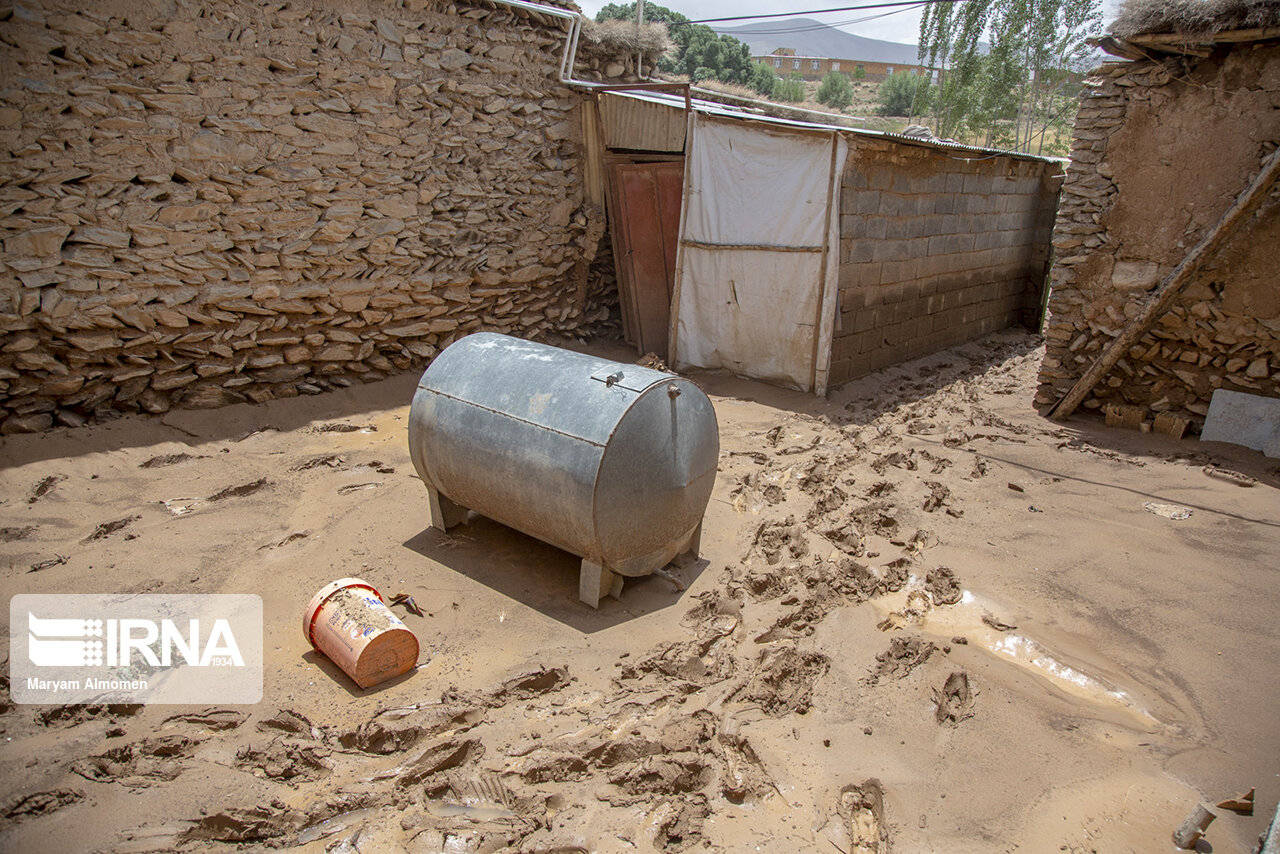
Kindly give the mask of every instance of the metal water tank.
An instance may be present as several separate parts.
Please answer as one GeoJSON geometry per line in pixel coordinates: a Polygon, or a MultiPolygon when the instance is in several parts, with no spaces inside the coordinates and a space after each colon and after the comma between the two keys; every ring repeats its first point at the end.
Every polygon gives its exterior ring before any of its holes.
{"type": "Polygon", "coordinates": [[[602,595],[620,595],[623,577],[646,576],[685,552],[697,556],[703,515],[713,488],[719,451],[718,425],[710,400],[693,382],[673,375],[493,333],[478,333],[459,339],[436,357],[419,382],[410,412],[409,441],[413,464],[429,490],[431,525],[442,531],[465,520],[468,509],[581,557],[579,599],[596,608],[602,595]]]}

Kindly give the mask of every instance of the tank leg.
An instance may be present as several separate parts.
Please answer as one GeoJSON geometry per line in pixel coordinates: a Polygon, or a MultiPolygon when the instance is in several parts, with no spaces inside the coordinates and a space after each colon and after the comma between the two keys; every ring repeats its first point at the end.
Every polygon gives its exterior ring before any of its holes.
{"type": "Polygon", "coordinates": [[[690,536],[686,547],[681,556],[686,556],[696,561],[699,556],[701,535],[702,531],[702,523],[700,522],[690,536]]]}
{"type": "Polygon", "coordinates": [[[428,488],[431,526],[443,532],[449,528],[466,521],[468,509],[457,504],[433,489],[428,488]]]}
{"type": "Polygon", "coordinates": [[[602,566],[583,559],[581,563],[579,589],[579,599],[593,608],[598,608],[600,599],[607,595],[616,599],[620,597],[623,584],[623,577],[602,566]]]}

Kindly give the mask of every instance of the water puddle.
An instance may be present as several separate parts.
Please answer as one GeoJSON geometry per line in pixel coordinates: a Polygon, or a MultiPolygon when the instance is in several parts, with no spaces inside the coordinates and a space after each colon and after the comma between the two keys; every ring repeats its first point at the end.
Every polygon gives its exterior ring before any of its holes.
{"type": "Polygon", "coordinates": [[[517,815],[505,807],[488,803],[458,803],[443,801],[429,801],[426,806],[426,811],[431,815],[442,818],[462,818],[476,823],[505,820],[513,821],[518,819],[517,815]]]}
{"type": "Polygon", "coordinates": [[[377,808],[366,808],[338,814],[331,818],[305,828],[299,834],[295,844],[300,846],[311,843],[351,828],[358,823],[363,823],[369,816],[378,811],[377,808]]]}
{"type": "Polygon", "coordinates": [[[1162,728],[1165,724],[1154,716],[1129,692],[1112,679],[1078,663],[1069,662],[1064,654],[999,619],[999,609],[966,590],[957,604],[934,606],[919,579],[913,576],[901,592],[871,601],[886,616],[881,626],[888,629],[912,626],[924,632],[945,639],[962,636],[974,645],[1041,678],[1063,693],[1096,705],[1122,710],[1146,729],[1162,728]]]}

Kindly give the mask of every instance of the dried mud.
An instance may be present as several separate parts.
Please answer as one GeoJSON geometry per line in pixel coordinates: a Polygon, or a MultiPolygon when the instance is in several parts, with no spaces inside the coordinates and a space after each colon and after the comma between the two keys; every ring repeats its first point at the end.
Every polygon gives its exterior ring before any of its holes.
{"type": "MultiPolygon", "coordinates": [[[[36,450],[11,472],[0,547],[10,559],[9,594],[40,578],[41,591],[117,587],[162,592],[256,592],[265,599],[265,699],[254,707],[8,706],[2,712],[0,847],[13,850],[221,851],[287,848],[318,852],[846,851],[1066,850],[1096,836],[1098,850],[1164,851],[1163,845],[1111,841],[1124,820],[1140,821],[1148,839],[1162,839],[1181,816],[1147,808],[1201,795],[1183,780],[1240,791],[1257,782],[1261,808],[1275,804],[1257,773],[1280,745],[1258,715],[1208,702],[1216,689],[1259,702],[1258,678],[1231,681],[1186,635],[1219,650],[1232,636],[1205,596],[1162,619],[1153,601],[1196,577],[1152,581],[1130,541],[1157,550],[1164,572],[1197,560],[1215,576],[1225,571],[1207,555],[1227,549],[1234,567],[1280,546],[1260,509],[1280,479],[1241,457],[1185,460],[1149,435],[1111,449],[1106,436],[1042,421],[1027,407],[1040,354],[1032,339],[1008,333],[851,384],[827,402],[726,377],[700,376],[717,407],[724,449],[698,561],[668,568],[671,579],[628,580],[621,597],[592,612],[576,601],[577,560],[477,517],[442,536],[428,528],[424,494],[402,445],[411,381],[387,385],[387,401],[330,413],[319,398],[185,416],[184,431],[97,453],[67,449],[51,463],[36,450]],[[296,624],[308,597],[331,579],[353,575],[413,598],[422,611],[404,615],[424,649],[414,675],[364,692],[306,645],[296,624]],[[1017,642],[1125,694],[1078,691],[1008,654],[1017,642]],[[1181,529],[1142,511],[1137,491],[1193,503],[1201,510],[1181,529]],[[1208,464],[1250,472],[1251,490],[1201,473],[1208,464]],[[68,556],[34,576],[25,574],[38,549],[68,556]],[[204,495],[180,515],[163,510],[171,495],[204,495]],[[87,518],[129,520],[96,538],[87,518]],[[1216,505],[1230,538],[1202,527],[1216,505]],[[1107,793],[1148,792],[1132,807],[1107,793]],[[1038,820],[1061,807],[1065,827],[1038,820]]],[[[1259,576],[1242,574],[1232,610],[1252,629],[1258,662],[1280,661],[1280,638],[1257,609],[1259,576]]],[[[1214,824],[1214,847],[1257,835],[1249,816],[1214,824]]]]}

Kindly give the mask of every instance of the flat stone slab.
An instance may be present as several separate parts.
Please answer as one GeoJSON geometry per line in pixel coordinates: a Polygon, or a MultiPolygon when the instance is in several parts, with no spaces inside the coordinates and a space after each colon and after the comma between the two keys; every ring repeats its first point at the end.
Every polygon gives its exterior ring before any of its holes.
{"type": "Polygon", "coordinates": [[[1260,451],[1267,457],[1280,458],[1280,399],[1232,391],[1218,389],[1214,392],[1201,436],[1201,441],[1218,441],[1240,445],[1260,451]]]}

